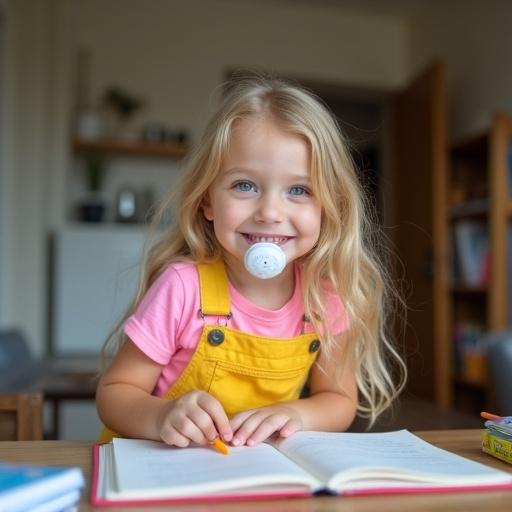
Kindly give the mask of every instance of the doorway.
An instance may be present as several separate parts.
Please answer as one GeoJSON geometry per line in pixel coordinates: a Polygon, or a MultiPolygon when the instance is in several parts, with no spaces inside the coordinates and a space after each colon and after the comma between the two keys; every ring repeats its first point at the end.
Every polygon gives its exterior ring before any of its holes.
{"type": "Polygon", "coordinates": [[[391,183],[389,139],[390,141],[389,96],[386,92],[360,89],[352,89],[337,85],[325,84],[303,80],[297,80],[300,84],[320,98],[334,115],[347,142],[361,183],[367,198],[372,218],[379,228],[384,228],[392,216],[392,204],[388,199],[387,192],[391,183]]]}

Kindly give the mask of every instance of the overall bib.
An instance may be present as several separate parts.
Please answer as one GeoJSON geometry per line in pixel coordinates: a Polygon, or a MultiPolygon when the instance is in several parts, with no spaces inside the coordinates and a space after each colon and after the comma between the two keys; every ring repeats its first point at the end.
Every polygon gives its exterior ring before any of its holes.
{"type": "MultiPolygon", "coordinates": [[[[291,338],[273,338],[263,337],[235,330],[228,327],[231,316],[228,282],[223,261],[197,265],[199,275],[201,303],[200,316],[205,319],[210,316],[225,316],[225,325],[216,324],[210,325],[205,322],[196,350],[185,370],[162,398],[174,399],[190,391],[203,390],[215,397],[222,405],[229,418],[242,411],[299,398],[302,389],[306,382],[310,369],[318,354],[320,343],[315,333],[304,334],[291,338]]],[[[118,435],[105,428],[99,438],[98,442],[107,442],[118,435]]]]}

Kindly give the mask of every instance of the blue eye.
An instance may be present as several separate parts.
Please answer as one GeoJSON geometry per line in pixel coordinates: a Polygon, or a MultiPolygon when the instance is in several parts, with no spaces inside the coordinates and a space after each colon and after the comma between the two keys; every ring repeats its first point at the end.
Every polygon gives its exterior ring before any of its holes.
{"type": "Polygon", "coordinates": [[[310,193],[308,189],[302,186],[292,186],[290,189],[289,193],[292,195],[299,196],[310,195],[310,193]]]}
{"type": "Polygon", "coordinates": [[[244,181],[240,181],[242,182],[235,183],[233,187],[236,190],[243,192],[249,192],[255,189],[255,185],[250,182],[244,181]]]}

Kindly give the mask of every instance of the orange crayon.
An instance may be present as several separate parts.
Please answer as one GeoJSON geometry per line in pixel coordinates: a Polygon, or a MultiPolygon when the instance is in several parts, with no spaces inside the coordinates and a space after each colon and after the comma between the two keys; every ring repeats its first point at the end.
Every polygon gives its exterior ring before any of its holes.
{"type": "Polygon", "coordinates": [[[502,418],[503,417],[483,411],[480,414],[481,417],[488,420],[492,420],[496,421],[502,419],[502,418]]]}
{"type": "Polygon", "coordinates": [[[221,439],[217,437],[211,444],[213,445],[216,450],[225,455],[228,455],[229,453],[228,447],[226,445],[221,439]]]}

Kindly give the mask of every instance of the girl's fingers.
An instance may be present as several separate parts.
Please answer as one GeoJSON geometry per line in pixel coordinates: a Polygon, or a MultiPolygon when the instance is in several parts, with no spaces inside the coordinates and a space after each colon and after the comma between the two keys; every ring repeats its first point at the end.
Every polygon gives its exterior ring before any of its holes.
{"type": "Polygon", "coordinates": [[[249,447],[259,443],[263,441],[269,437],[276,432],[280,431],[288,422],[289,418],[283,415],[271,415],[263,419],[250,435],[247,438],[246,443],[249,447]]]}
{"type": "Polygon", "coordinates": [[[203,432],[196,424],[192,419],[188,417],[184,417],[172,423],[171,427],[180,435],[187,438],[188,440],[198,444],[206,444],[208,441],[203,432]]]}
{"type": "Polygon", "coordinates": [[[206,393],[202,394],[198,400],[198,404],[209,416],[213,422],[216,432],[224,441],[231,441],[233,433],[233,431],[228,418],[220,402],[210,395],[206,393]]]}
{"type": "Polygon", "coordinates": [[[248,410],[237,414],[231,419],[230,424],[232,431],[235,432],[239,429],[241,425],[245,422],[248,417],[255,413],[255,411],[253,410],[248,410]]]}
{"type": "Polygon", "coordinates": [[[197,408],[189,413],[190,419],[202,433],[204,438],[204,442],[210,442],[217,438],[218,434],[217,429],[211,416],[204,410],[200,408],[197,408]]]}
{"type": "Polygon", "coordinates": [[[249,413],[242,422],[238,429],[234,430],[234,437],[232,442],[235,446],[240,445],[246,444],[246,442],[253,434],[256,431],[263,421],[265,421],[269,414],[261,410],[257,410],[255,411],[250,411],[249,413]]]}
{"type": "Polygon", "coordinates": [[[290,418],[283,426],[280,430],[279,433],[281,437],[288,437],[295,433],[301,429],[301,425],[297,420],[293,419],[290,418]]]}
{"type": "Polygon", "coordinates": [[[273,434],[277,432],[283,437],[287,437],[291,435],[302,428],[302,422],[291,411],[285,408],[262,408],[245,411],[235,416],[230,422],[234,432],[233,445],[241,445],[246,444],[250,446],[262,442],[273,434]]]}
{"type": "Polygon", "coordinates": [[[169,445],[174,446],[181,447],[185,447],[189,446],[190,442],[189,438],[181,434],[175,429],[170,425],[165,427],[161,434],[162,441],[169,445]]]}

